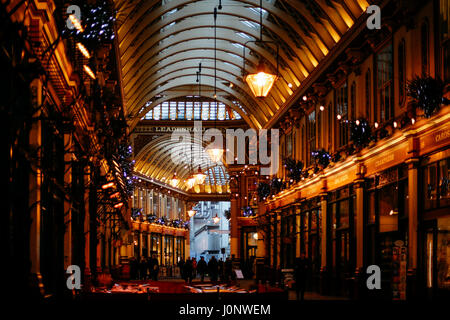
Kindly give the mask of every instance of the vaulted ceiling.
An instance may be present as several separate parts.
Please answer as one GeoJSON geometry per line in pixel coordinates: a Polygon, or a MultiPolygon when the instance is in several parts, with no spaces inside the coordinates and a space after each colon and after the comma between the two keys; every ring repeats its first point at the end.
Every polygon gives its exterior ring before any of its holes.
{"type": "Polygon", "coordinates": [[[143,116],[155,106],[174,98],[196,94],[198,85],[196,75],[200,61],[202,65],[201,79],[202,95],[211,98],[214,92],[213,87],[217,87],[217,100],[239,113],[249,126],[257,129],[263,127],[277,111],[293,101],[288,99],[331,50],[369,5],[366,0],[263,0],[263,40],[276,41],[279,46],[279,77],[267,98],[255,98],[242,78],[242,72],[245,46],[245,71],[254,71],[260,58],[264,58],[275,72],[277,64],[276,46],[270,43],[246,42],[260,39],[260,0],[223,0],[216,21],[216,52],[214,42],[214,7],[219,6],[219,0],[116,0],[115,4],[118,11],[118,27],[117,31],[125,108],[130,126],[134,128],[143,116]]]}

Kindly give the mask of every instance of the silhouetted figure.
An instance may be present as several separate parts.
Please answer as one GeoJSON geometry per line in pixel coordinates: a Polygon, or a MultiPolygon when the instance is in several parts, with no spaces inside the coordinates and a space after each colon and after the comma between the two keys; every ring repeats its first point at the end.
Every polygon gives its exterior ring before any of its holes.
{"type": "Polygon", "coordinates": [[[301,253],[301,257],[297,259],[294,270],[295,286],[296,287],[297,299],[304,300],[304,293],[306,288],[308,275],[310,271],[310,264],[309,259],[306,258],[305,253],[301,253]]]}
{"type": "Polygon", "coordinates": [[[195,257],[193,257],[192,260],[192,275],[193,279],[195,279],[197,275],[197,261],[195,257]]]}
{"type": "Polygon", "coordinates": [[[198,263],[197,264],[197,271],[201,278],[202,283],[204,281],[204,277],[208,269],[208,267],[206,261],[205,261],[203,256],[202,255],[198,263]]]}
{"type": "Polygon", "coordinates": [[[213,282],[217,281],[218,269],[218,263],[215,257],[213,255],[208,263],[208,269],[210,277],[213,282]]]}
{"type": "Polygon", "coordinates": [[[138,275],[138,262],[136,258],[134,257],[133,256],[130,260],[130,278],[133,280],[137,279],[138,275]]]}
{"type": "Polygon", "coordinates": [[[230,258],[228,257],[227,257],[224,264],[224,272],[225,280],[228,281],[231,279],[232,275],[232,262],[230,258]]]}
{"type": "Polygon", "coordinates": [[[155,281],[159,280],[158,279],[159,267],[158,259],[157,259],[155,254],[153,254],[151,258],[149,260],[150,278],[155,281]]]}
{"type": "Polygon", "coordinates": [[[219,278],[222,282],[224,278],[224,262],[221,257],[218,262],[218,270],[219,278]]]}
{"type": "Polygon", "coordinates": [[[193,274],[192,260],[189,258],[188,258],[184,266],[184,280],[189,283],[193,282],[192,281],[192,272],[193,274]]]}
{"type": "Polygon", "coordinates": [[[139,278],[140,280],[144,280],[146,277],[147,265],[147,261],[145,257],[141,257],[139,264],[139,278]]]}

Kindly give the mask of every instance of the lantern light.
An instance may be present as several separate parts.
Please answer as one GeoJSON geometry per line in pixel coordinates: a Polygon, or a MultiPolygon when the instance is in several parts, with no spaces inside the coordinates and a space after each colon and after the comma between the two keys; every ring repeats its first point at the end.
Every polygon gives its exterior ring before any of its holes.
{"type": "Polygon", "coordinates": [[[122,207],[123,206],[123,202],[122,202],[115,204],[114,207],[115,208],[117,209],[122,207]]]}
{"type": "Polygon", "coordinates": [[[196,211],[192,209],[190,210],[188,210],[188,215],[191,219],[196,213],[196,211]]]}
{"type": "Polygon", "coordinates": [[[342,117],[339,113],[337,116],[338,121],[339,119],[340,121],[342,117]]]}
{"type": "Polygon", "coordinates": [[[106,189],[111,188],[115,186],[114,182],[110,182],[108,183],[107,183],[103,185],[102,184],[102,189],[106,189]]]}
{"type": "Polygon", "coordinates": [[[378,128],[379,126],[378,122],[375,122],[374,124],[375,128],[378,128]]]}
{"type": "Polygon", "coordinates": [[[96,77],[94,73],[88,65],[84,65],[83,67],[85,72],[93,79],[97,78],[96,77]]]}
{"type": "Polygon", "coordinates": [[[170,183],[172,187],[176,187],[180,180],[179,179],[176,174],[176,172],[175,172],[170,182],[170,183]]]}
{"type": "Polygon", "coordinates": [[[206,152],[207,152],[211,160],[212,161],[216,163],[220,161],[222,158],[224,150],[220,148],[217,148],[213,147],[211,148],[207,148],[206,152]]]}
{"type": "Polygon", "coordinates": [[[206,178],[206,173],[205,175],[201,169],[200,164],[197,172],[195,175],[195,179],[197,184],[203,184],[203,182],[204,182],[206,178]]]}
{"type": "Polygon", "coordinates": [[[319,108],[321,112],[322,110],[322,113],[325,109],[325,108],[322,104],[319,108]]]}
{"type": "Polygon", "coordinates": [[[87,49],[82,43],[79,42],[75,45],[77,45],[77,47],[82,54],[88,59],[91,57],[89,51],[87,49]]]}
{"type": "Polygon", "coordinates": [[[246,81],[255,97],[265,97],[267,96],[278,77],[277,75],[270,72],[267,68],[261,59],[257,68],[257,73],[248,74],[245,78],[245,82],[246,81]]]}
{"type": "Polygon", "coordinates": [[[220,219],[217,214],[216,215],[213,219],[213,221],[216,225],[220,220],[220,219]]]}

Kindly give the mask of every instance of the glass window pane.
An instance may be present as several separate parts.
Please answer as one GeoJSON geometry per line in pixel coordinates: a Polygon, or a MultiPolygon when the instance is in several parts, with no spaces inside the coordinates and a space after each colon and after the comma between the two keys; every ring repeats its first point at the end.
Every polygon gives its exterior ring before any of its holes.
{"type": "Polygon", "coordinates": [[[186,119],[188,120],[192,120],[193,116],[193,102],[189,101],[188,101],[186,103],[186,119]]]}
{"type": "Polygon", "coordinates": [[[184,101],[180,101],[179,103],[178,101],[177,115],[177,119],[184,120],[185,118],[185,103],[184,101]]]}
{"type": "Polygon", "coordinates": [[[176,101],[171,101],[170,104],[170,110],[169,117],[171,120],[175,120],[176,118],[176,105],[177,105],[176,101]]]}
{"type": "Polygon", "coordinates": [[[209,102],[203,102],[202,105],[202,117],[201,115],[202,120],[208,120],[209,118],[209,102]]]}
{"type": "Polygon", "coordinates": [[[161,117],[161,106],[160,105],[156,106],[153,110],[154,112],[153,116],[154,120],[159,120],[161,117]]]}

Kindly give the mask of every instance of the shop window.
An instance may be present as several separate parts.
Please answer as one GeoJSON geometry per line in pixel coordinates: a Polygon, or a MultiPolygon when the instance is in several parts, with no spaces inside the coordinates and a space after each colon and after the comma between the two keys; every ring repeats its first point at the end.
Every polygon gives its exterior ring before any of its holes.
{"type": "Polygon", "coordinates": [[[349,135],[348,125],[344,122],[348,119],[348,96],[347,83],[344,83],[341,87],[336,90],[336,116],[341,118],[338,120],[337,129],[338,147],[344,146],[348,143],[349,135]]]}
{"type": "Polygon", "coordinates": [[[399,105],[402,106],[405,100],[406,86],[406,60],[405,45],[405,41],[406,40],[402,39],[399,44],[398,47],[398,77],[399,99],[399,105]]]}
{"type": "Polygon", "coordinates": [[[423,168],[423,188],[425,196],[425,201],[424,206],[426,210],[450,206],[450,157],[449,159],[445,159],[438,162],[432,163],[423,168]]]}
{"type": "Polygon", "coordinates": [[[397,190],[395,185],[390,185],[385,187],[380,190],[379,215],[379,232],[390,232],[398,230],[398,209],[396,203],[396,194],[398,194],[397,190]]]}
{"type": "Polygon", "coordinates": [[[392,118],[394,114],[394,110],[392,104],[393,93],[392,74],[392,44],[389,44],[382,49],[377,55],[376,59],[377,73],[377,107],[376,113],[375,120],[382,122],[386,121],[392,118]]]}
{"type": "Polygon", "coordinates": [[[449,216],[437,219],[437,241],[436,260],[437,264],[436,268],[437,276],[437,285],[438,289],[450,290],[450,218],[449,216]]]}

